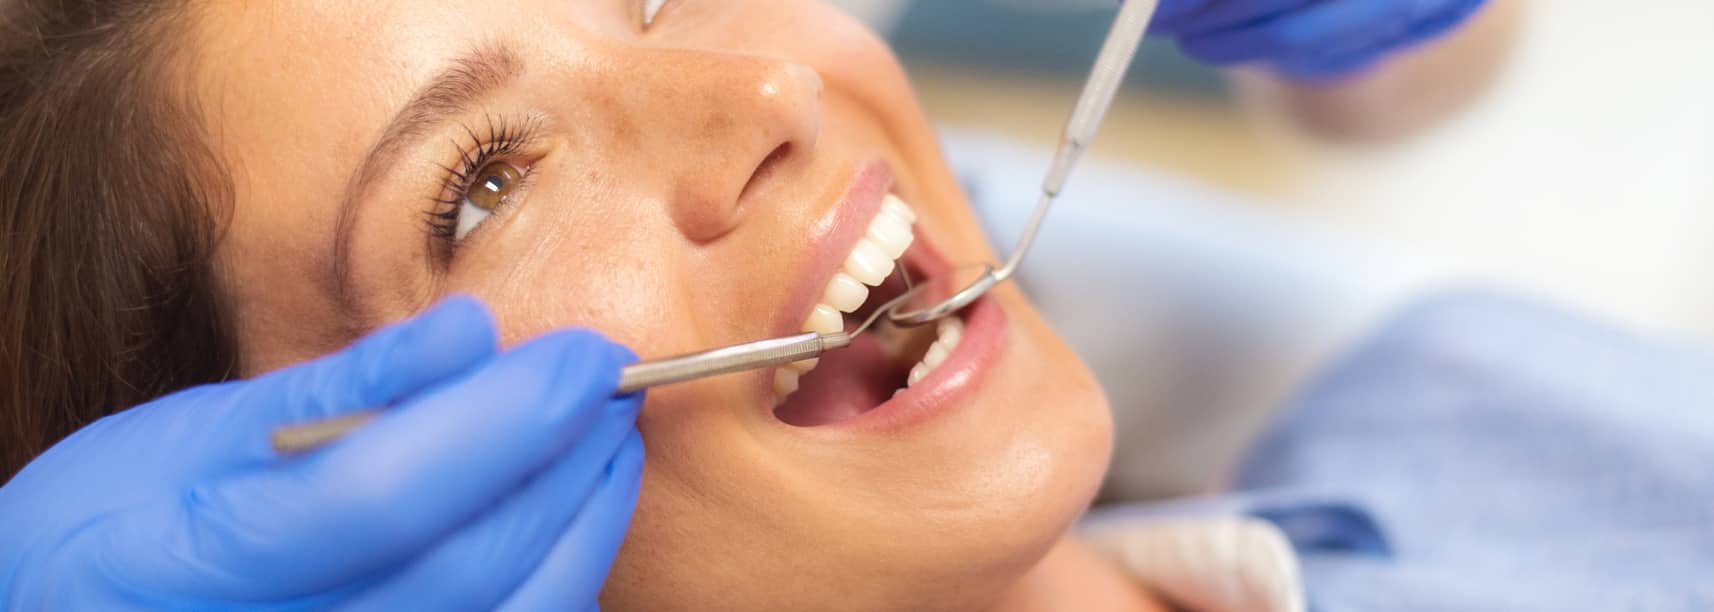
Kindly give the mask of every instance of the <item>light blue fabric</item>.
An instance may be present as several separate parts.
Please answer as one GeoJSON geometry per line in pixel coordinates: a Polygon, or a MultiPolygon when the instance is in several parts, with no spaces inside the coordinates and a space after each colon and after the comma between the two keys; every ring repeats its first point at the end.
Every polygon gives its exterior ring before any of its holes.
{"type": "MultiPolygon", "coordinates": [[[[1390,313],[1437,281],[1432,269],[1389,254],[1384,245],[1362,243],[1279,215],[1277,209],[1156,171],[1091,155],[1076,169],[1019,273],[1018,281],[1056,329],[1092,367],[1113,404],[1116,436],[1129,444],[1117,449],[1105,493],[1109,498],[1144,499],[1204,492],[1221,469],[1228,469],[1291,392],[1390,313]]],[[[1020,234],[1036,202],[1054,151],[982,131],[943,129],[947,152],[987,233],[1005,254],[1020,234]]]]}
{"type": "Polygon", "coordinates": [[[1244,512],[1271,520],[1286,532],[1300,554],[1312,609],[1327,612],[1383,610],[1516,611],[1611,610],[1714,611],[1714,354],[1701,347],[1627,334],[1554,309],[1492,294],[1468,293],[1439,298],[1408,309],[1309,387],[1251,452],[1235,479],[1238,493],[1211,499],[1104,509],[1089,521],[1144,520],[1163,514],[1244,512]]]}
{"type": "MultiPolygon", "coordinates": [[[[1316,358],[1304,345],[1339,345],[1332,360],[1267,424],[1234,476],[1237,492],[1217,497],[1103,508],[1087,522],[1148,520],[1166,515],[1249,514],[1270,520],[1287,533],[1300,553],[1312,607],[1323,612],[1386,611],[1714,610],[1714,353],[1701,347],[1632,335],[1561,311],[1494,294],[1461,292],[1404,308],[1404,297],[1435,285],[1437,278],[1363,246],[1273,218],[1233,197],[1138,168],[1094,159],[1078,170],[1021,272],[1023,285],[1048,318],[1092,365],[1113,399],[1117,428],[1114,472],[1144,477],[1130,488],[1158,492],[1163,473],[1196,472],[1166,488],[1198,483],[1205,464],[1238,462],[1220,449],[1262,412],[1243,406],[1233,392],[1285,365],[1316,358]]],[[[1052,152],[988,134],[948,130],[946,147],[988,232],[1005,248],[1023,226],[1052,152]]]]}

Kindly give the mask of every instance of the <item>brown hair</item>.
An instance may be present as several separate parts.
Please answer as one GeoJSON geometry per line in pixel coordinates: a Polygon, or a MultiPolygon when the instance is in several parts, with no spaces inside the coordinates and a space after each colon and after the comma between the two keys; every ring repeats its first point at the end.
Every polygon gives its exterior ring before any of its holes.
{"type": "Polygon", "coordinates": [[[166,42],[185,39],[168,31],[182,16],[181,0],[0,0],[0,472],[7,480],[35,456],[73,431],[102,417],[179,388],[225,378],[235,369],[235,356],[217,293],[212,258],[219,227],[217,205],[230,202],[230,186],[204,139],[189,89],[185,58],[166,42]]]}

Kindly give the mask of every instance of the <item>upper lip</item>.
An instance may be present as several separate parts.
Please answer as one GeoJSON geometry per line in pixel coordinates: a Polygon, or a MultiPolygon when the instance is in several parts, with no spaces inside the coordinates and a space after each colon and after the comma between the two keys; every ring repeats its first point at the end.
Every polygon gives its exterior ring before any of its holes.
{"type": "Polygon", "coordinates": [[[797,334],[812,309],[819,301],[827,284],[838,271],[881,207],[882,201],[893,185],[893,175],[889,165],[878,160],[863,165],[853,174],[849,185],[840,198],[817,225],[818,233],[810,238],[811,250],[792,282],[786,302],[775,318],[773,325],[776,336],[797,334]]]}

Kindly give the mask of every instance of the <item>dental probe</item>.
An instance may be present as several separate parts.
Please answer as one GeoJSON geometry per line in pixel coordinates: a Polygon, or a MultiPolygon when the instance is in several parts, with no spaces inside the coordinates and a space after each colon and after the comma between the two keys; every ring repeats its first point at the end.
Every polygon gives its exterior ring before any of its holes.
{"type": "Polygon", "coordinates": [[[1128,0],[1121,8],[1097,58],[1094,66],[1062,135],[1059,146],[1042,185],[1042,193],[1034,210],[1010,256],[998,269],[988,264],[967,265],[923,282],[923,286],[939,286],[944,290],[917,292],[923,299],[903,304],[889,312],[889,321],[902,326],[914,326],[936,321],[966,307],[1014,274],[1032,245],[1049,209],[1063,189],[1071,172],[1095,136],[1121,85],[1156,9],[1159,0],[1128,0]],[[949,295],[944,299],[934,301],[938,295],[949,295]]]}
{"type": "MultiPolygon", "coordinates": [[[[816,357],[829,350],[845,347],[879,320],[882,315],[914,293],[912,289],[886,302],[852,331],[827,334],[810,332],[734,345],[666,358],[638,362],[624,367],[613,397],[621,397],[647,388],[719,375],[786,364],[816,357]]],[[[357,412],[327,420],[278,428],[272,433],[271,444],[277,452],[292,454],[306,452],[333,442],[380,415],[383,409],[377,408],[357,412]]]]}

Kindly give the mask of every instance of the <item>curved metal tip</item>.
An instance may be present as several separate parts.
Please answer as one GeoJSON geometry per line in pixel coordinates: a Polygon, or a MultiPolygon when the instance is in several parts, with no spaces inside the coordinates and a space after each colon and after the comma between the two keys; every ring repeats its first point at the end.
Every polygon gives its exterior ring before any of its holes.
{"type": "Polygon", "coordinates": [[[887,310],[889,322],[906,327],[923,325],[941,319],[966,307],[985,294],[1003,279],[991,266],[984,264],[977,266],[971,266],[925,281],[895,301],[911,296],[926,288],[951,282],[956,290],[947,297],[935,303],[912,308],[904,308],[901,304],[887,310]],[[964,275],[960,271],[976,274],[967,281],[963,281],[964,275]]]}
{"type": "Polygon", "coordinates": [[[879,307],[872,313],[854,330],[844,335],[849,339],[854,337],[869,329],[885,314],[891,320],[893,311],[899,307],[902,303],[912,297],[926,285],[917,285],[888,301],[879,307]]]}

